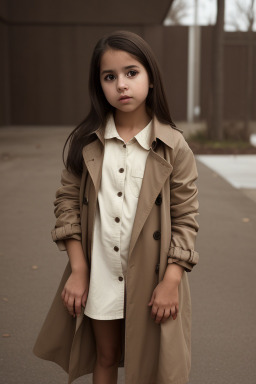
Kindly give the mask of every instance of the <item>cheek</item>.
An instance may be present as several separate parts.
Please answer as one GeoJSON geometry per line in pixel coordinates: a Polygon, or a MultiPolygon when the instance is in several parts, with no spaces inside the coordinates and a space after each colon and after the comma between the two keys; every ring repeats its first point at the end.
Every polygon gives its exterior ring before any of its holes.
{"type": "Polygon", "coordinates": [[[111,97],[111,91],[110,87],[105,84],[106,83],[101,83],[101,86],[104,94],[107,100],[109,97],[111,97]]]}
{"type": "Polygon", "coordinates": [[[142,83],[139,87],[140,93],[140,97],[142,98],[146,98],[148,94],[149,90],[149,83],[146,81],[142,83]]]}

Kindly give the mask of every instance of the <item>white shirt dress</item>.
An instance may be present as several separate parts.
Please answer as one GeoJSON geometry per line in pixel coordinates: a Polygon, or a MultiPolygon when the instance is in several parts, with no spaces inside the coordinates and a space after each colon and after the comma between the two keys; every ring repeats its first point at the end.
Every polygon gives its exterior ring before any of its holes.
{"type": "Polygon", "coordinates": [[[152,121],[132,139],[126,144],[116,130],[113,116],[110,116],[105,129],[105,147],[102,171],[101,185],[99,190],[93,237],[89,291],[84,314],[91,318],[101,320],[107,320],[120,319],[124,317],[125,278],[130,241],[134,221],[147,158],[149,151],[152,126],[152,121]]]}

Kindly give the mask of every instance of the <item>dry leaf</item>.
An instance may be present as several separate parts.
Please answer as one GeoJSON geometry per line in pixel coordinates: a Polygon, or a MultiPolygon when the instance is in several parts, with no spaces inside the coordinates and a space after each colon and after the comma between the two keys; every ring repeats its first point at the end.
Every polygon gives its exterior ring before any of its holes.
{"type": "Polygon", "coordinates": [[[247,223],[251,220],[248,218],[244,218],[241,220],[245,223],[247,223]]]}
{"type": "Polygon", "coordinates": [[[37,270],[38,268],[38,266],[37,265],[33,265],[32,268],[33,270],[37,270]]]}
{"type": "Polygon", "coordinates": [[[3,338],[7,338],[11,336],[10,334],[6,333],[4,334],[2,334],[2,336],[3,338]]]}

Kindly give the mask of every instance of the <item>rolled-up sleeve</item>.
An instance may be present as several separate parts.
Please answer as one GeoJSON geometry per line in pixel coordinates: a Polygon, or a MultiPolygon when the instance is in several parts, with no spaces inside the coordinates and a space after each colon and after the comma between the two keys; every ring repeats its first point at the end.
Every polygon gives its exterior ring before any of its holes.
{"type": "Polygon", "coordinates": [[[194,265],[198,264],[199,255],[195,250],[195,243],[196,237],[199,227],[196,218],[198,214],[198,191],[195,182],[198,176],[195,159],[191,150],[185,141],[179,151],[175,160],[172,175],[170,181],[170,202],[171,224],[171,242],[168,254],[168,263],[176,263],[184,267],[186,271],[191,271],[194,265]]]}
{"type": "Polygon", "coordinates": [[[66,169],[63,169],[61,177],[61,182],[62,186],[57,190],[56,195],[56,200],[54,201],[56,221],[55,228],[51,231],[52,239],[57,245],[60,250],[66,250],[65,243],[65,239],[72,239],[81,240],[81,233],[80,210],[80,203],[79,199],[80,193],[81,178],[78,177],[66,169]]]}

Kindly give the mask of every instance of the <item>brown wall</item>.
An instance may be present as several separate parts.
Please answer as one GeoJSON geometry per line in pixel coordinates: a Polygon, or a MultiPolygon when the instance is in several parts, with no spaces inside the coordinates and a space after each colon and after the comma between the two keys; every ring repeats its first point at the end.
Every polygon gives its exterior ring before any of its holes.
{"type": "MultiPolygon", "coordinates": [[[[4,52],[4,60],[0,60],[0,80],[2,84],[0,94],[1,107],[0,124],[54,124],[69,125],[77,124],[85,115],[89,106],[87,88],[89,61],[94,44],[102,35],[110,31],[123,28],[123,25],[109,26],[95,26],[67,24],[51,25],[14,23],[8,24],[3,21],[0,25],[1,36],[0,40],[1,52],[4,52]]],[[[127,25],[124,27],[139,34],[149,42],[156,54],[163,72],[164,82],[172,116],[175,121],[186,120],[187,102],[187,73],[188,27],[136,26],[127,25]]],[[[243,39],[246,34],[241,34],[240,41],[235,34],[226,34],[225,43],[225,73],[224,118],[229,119],[242,119],[245,114],[246,102],[248,55],[248,47],[243,39]]],[[[207,119],[211,96],[211,69],[212,59],[212,27],[203,27],[201,45],[201,119],[207,119]]],[[[253,96],[251,100],[251,116],[256,121],[256,46],[254,45],[253,58],[254,65],[253,80],[253,96]]],[[[256,34],[254,32],[254,44],[256,34]]]]}
{"type": "MultiPolygon", "coordinates": [[[[89,62],[93,47],[98,39],[104,34],[116,29],[112,27],[60,26],[36,26],[14,25],[9,29],[10,83],[11,96],[10,107],[11,111],[10,124],[75,124],[83,118],[89,106],[87,87],[89,62]]],[[[131,30],[143,36],[151,45],[157,56],[162,69],[168,99],[170,103],[172,112],[176,120],[184,119],[186,115],[187,51],[187,28],[180,28],[164,29],[160,27],[127,27],[131,30]],[[177,44],[178,39],[184,40],[184,45],[177,44]]],[[[117,29],[123,27],[117,25],[117,29]]]]}
{"type": "Polygon", "coordinates": [[[186,120],[187,114],[187,80],[188,44],[188,27],[169,27],[163,28],[163,51],[162,55],[163,61],[163,75],[166,92],[172,116],[175,121],[182,120],[186,120]]]}
{"type": "MultiPolygon", "coordinates": [[[[249,102],[251,120],[256,120],[256,34],[254,31],[251,35],[252,48],[249,47],[249,34],[245,32],[225,32],[224,51],[224,106],[223,104],[224,118],[227,120],[241,120],[245,117],[247,105],[249,102]],[[252,94],[248,102],[247,96],[248,89],[251,84],[252,94]],[[252,72],[252,80],[248,77],[250,65],[252,72]],[[252,50],[250,58],[250,49],[252,50]]],[[[202,27],[201,52],[201,85],[200,89],[201,95],[202,119],[207,119],[209,111],[211,107],[211,86],[212,80],[211,73],[214,60],[212,51],[213,41],[213,27],[202,27]]]]}
{"type": "MultiPolygon", "coordinates": [[[[5,124],[9,124],[10,120],[10,103],[9,105],[10,100],[9,67],[9,27],[4,23],[0,21],[0,126],[5,124]]],[[[0,17],[7,12],[7,8],[0,8],[0,17]]]]}
{"type": "Polygon", "coordinates": [[[170,5],[173,0],[129,0],[129,3],[122,0],[68,0],[8,0],[9,12],[9,19],[11,22],[30,23],[62,24],[71,23],[75,24],[84,23],[88,25],[136,25],[157,24],[161,25],[169,9],[170,5]]]}
{"type": "Polygon", "coordinates": [[[8,0],[0,0],[0,17],[6,20],[9,18],[9,13],[8,8],[9,10],[9,5],[8,0]]]}

